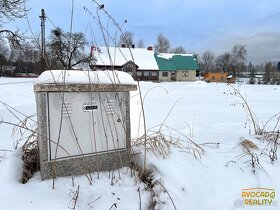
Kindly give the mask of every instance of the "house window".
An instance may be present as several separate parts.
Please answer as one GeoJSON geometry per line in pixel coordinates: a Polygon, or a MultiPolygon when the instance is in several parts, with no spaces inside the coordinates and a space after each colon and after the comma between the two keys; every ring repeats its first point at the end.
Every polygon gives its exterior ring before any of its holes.
{"type": "Polygon", "coordinates": [[[221,81],[225,80],[224,79],[224,76],[221,76],[221,81]]]}
{"type": "Polygon", "coordinates": [[[137,72],[137,76],[142,76],[142,72],[137,72]]]}
{"type": "Polygon", "coordinates": [[[152,72],[151,75],[153,76],[157,76],[157,72],[152,72]]]}
{"type": "Polygon", "coordinates": [[[144,76],[149,76],[149,72],[147,71],[145,71],[144,74],[144,76]]]}
{"type": "Polygon", "coordinates": [[[189,71],[183,71],[182,73],[182,77],[189,77],[189,71]]]}
{"type": "Polygon", "coordinates": [[[212,76],[211,79],[214,80],[215,80],[215,76],[212,76]]]}
{"type": "Polygon", "coordinates": [[[168,72],[162,72],[162,77],[168,77],[168,72]]]}

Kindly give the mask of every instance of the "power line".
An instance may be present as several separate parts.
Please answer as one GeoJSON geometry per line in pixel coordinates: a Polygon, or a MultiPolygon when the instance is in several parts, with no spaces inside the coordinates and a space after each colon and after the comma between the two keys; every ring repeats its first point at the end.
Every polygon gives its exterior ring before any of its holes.
{"type": "MultiPolygon", "coordinates": [[[[96,0],[92,0],[98,7],[98,9],[103,10],[103,11],[113,22],[119,30],[124,37],[124,34],[120,26],[115,20],[104,8],[104,4],[99,4],[96,0]]],[[[130,47],[128,47],[129,51],[131,55],[132,61],[135,62],[134,60],[134,56],[133,55],[130,47]]]]}
{"type": "Polygon", "coordinates": [[[71,37],[73,25],[73,20],[74,6],[74,0],[72,0],[72,6],[71,11],[71,15],[70,28],[70,37],[71,37]]]}
{"type": "Polygon", "coordinates": [[[50,23],[56,28],[58,28],[51,20],[45,13],[45,16],[50,23]]]}
{"type": "Polygon", "coordinates": [[[35,42],[36,43],[38,48],[40,49],[40,44],[38,40],[36,38],[31,27],[31,26],[27,12],[25,3],[24,6],[25,14],[29,29],[32,35],[35,42]]]}
{"type": "MultiPolygon", "coordinates": [[[[74,0],[72,0],[71,16],[70,21],[70,35],[68,43],[68,48],[67,57],[69,57],[71,45],[72,37],[73,22],[74,5],[74,0]]],[[[68,68],[70,68],[70,62],[68,62],[68,68]]]]}

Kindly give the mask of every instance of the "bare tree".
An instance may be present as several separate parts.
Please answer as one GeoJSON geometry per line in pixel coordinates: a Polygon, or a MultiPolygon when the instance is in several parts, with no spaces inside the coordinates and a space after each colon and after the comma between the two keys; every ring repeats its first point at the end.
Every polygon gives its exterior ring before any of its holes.
{"type": "Polygon", "coordinates": [[[4,65],[8,62],[7,61],[6,57],[2,54],[0,52],[0,66],[4,65]]]}
{"type": "Polygon", "coordinates": [[[271,80],[272,69],[272,65],[273,66],[271,62],[269,62],[265,64],[264,69],[265,70],[263,79],[263,83],[265,84],[269,84],[271,80]]]}
{"type": "Polygon", "coordinates": [[[249,78],[250,78],[248,82],[250,84],[255,84],[256,83],[255,78],[255,67],[250,61],[248,65],[249,78]]]}
{"type": "Polygon", "coordinates": [[[21,42],[21,44],[20,48],[12,45],[10,47],[10,53],[9,57],[10,63],[14,65],[16,67],[16,71],[22,73],[33,73],[40,74],[39,70],[40,70],[39,66],[40,62],[40,53],[32,41],[28,40],[26,40],[21,42]]]}
{"type": "Polygon", "coordinates": [[[159,34],[157,38],[157,44],[155,44],[155,52],[158,53],[166,53],[168,52],[170,48],[170,44],[168,39],[164,36],[161,34],[159,34]]]}
{"type": "Polygon", "coordinates": [[[19,30],[15,31],[10,30],[4,27],[3,24],[14,20],[18,18],[20,18],[24,17],[26,13],[25,4],[27,0],[0,0],[0,35],[3,37],[7,38],[11,44],[15,45],[19,45],[20,35],[19,30]]]}
{"type": "Polygon", "coordinates": [[[22,58],[22,51],[19,47],[12,45],[11,44],[10,51],[9,59],[11,62],[15,62],[19,59],[22,58]]]}
{"type": "Polygon", "coordinates": [[[61,63],[64,68],[66,69],[70,69],[79,64],[88,62],[90,61],[90,57],[84,53],[84,48],[87,43],[84,34],[80,32],[78,33],[68,33],[63,32],[63,30],[59,28],[55,28],[57,29],[52,30],[49,43],[48,42],[47,47],[50,53],[54,59],[61,63]]]}
{"type": "Polygon", "coordinates": [[[241,73],[247,59],[247,50],[245,45],[236,44],[232,49],[231,55],[232,54],[233,65],[235,66],[236,72],[236,76],[237,76],[241,73]]]}
{"type": "Polygon", "coordinates": [[[7,21],[13,20],[16,18],[21,18],[25,16],[25,11],[26,13],[25,7],[26,6],[24,6],[27,0],[0,0],[0,6],[1,4],[0,11],[0,15],[1,21],[4,21],[9,20],[7,21]]]}
{"type": "Polygon", "coordinates": [[[214,54],[210,51],[207,51],[202,54],[201,62],[201,66],[202,70],[204,70],[208,72],[210,71],[214,71],[215,69],[215,58],[214,54]]]}
{"type": "Polygon", "coordinates": [[[6,42],[4,41],[6,40],[1,40],[0,38],[0,54],[2,55],[7,59],[9,56],[9,49],[6,42]]]}
{"type": "Polygon", "coordinates": [[[272,79],[271,83],[274,84],[275,84],[279,85],[280,81],[279,72],[277,72],[277,62],[274,62],[272,68],[272,78],[270,79],[272,79]]]}
{"type": "Polygon", "coordinates": [[[225,53],[221,55],[216,58],[216,67],[222,71],[225,72],[230,73],[232,61],[232,56],[229,52],[225,52],[225,53]]]}
{"type": "Polygon", "coordinates": [[[176,47],[169,51],[172,53],[179,54],[186,54],[186,51],[184,47],[180,46],[178,47],[176,47]]]}
{"type": "Polygon", "coordinates": [[[269,62],[265,64],[264,69],[265,71],[263,79],[264,84],[273,84],[277,83],[278,85],[279,81],[277,70],[277,63],[276,63],[269,62]]]}
{"type": "Polygon", "coordinates": [[[7,61],[6,57],[2,54],[0,52],[0,77],[3,76],[4,76],[3,70],[2,67],[4,65],[8,62],[7,61]]]}
{"type": "Polygon", "coordinates": [[[140,39],[137,44],[137,47],[140,48],[144,48],[145,47],[143,39],[140,39]]]}
{"type": "Polygon", "coordinates": [[[124,33],[120,35],[119,46],[123,44],[127,45],[125,46],[128,47],[132,47],[133,44],[134,46],[134,34],[133,32],[125,31],[124,33]]]}
{"type": "Polygon", "coordinates": [[[40,60],[40,53],[38,49],[36,48],[32,42],[27,42],[22,45],[23,53],[23,59],[25,62],[29,62],[33,63],[41,61],[40,60]]]}

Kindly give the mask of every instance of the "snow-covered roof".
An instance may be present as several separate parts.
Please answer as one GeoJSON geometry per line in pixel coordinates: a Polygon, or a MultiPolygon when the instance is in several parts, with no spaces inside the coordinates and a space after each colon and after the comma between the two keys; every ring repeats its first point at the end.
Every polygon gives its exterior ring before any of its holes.
{"type": "Polygon", "coordinates": [[[254,75],[255,78],[263,78],[263,75],[254,75]]]}
{"type": "Polygon", "coordinates": [[[90,84],[121,84],[134,85],[136,84],[132,77],[132,76],[125,72],[112,70],[100,71],[93,71],[71,70],[47,70],[49,71],[45,71],[35,80],[35,84],[90,84]]]}
{"type": "Polygon", "coordinates": [[[131,48],[111,47],[94,47],[93,54],[97,60],[95,65],[120,66],[121,66],[129,61],[133,61],[138,66],[140,70],[157,70],[159,69],[156,61],[154,57],[154,50],[148,50],[145,48],[131,48]]]}

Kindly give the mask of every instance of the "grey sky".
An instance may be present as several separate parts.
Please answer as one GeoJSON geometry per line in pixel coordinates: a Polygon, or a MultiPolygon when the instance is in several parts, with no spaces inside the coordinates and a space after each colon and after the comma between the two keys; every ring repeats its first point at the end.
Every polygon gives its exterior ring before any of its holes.
{"type": "MultiPolygon", "coordinates": [[[[258,63],[268,61],[276,61],[280,60],[280,0],[143,0],[139,1],[131,0],[105,0],[98,2],[105,5],[105,9],[109,12],[120,25],[127,19],[127,23],[122,26],[122,30],[134,32],[135,40],[143,39],[145,45],[153,45],[156,41],[157,34],[161,33],[169,39],[172,47],[182,46],[189,52],[200,54],[207,50],[213,51],[217,55],[221,54],[226,51],[230,51],[235,44],[246,44],[248,52],[248,59],[254,63],[258,63]]],[[[69,31],[70,26],[71,4],[72,0],[30,0],[26,6],[31,9],[28,14],[32,29],[35,33],[39,33],[40,29],[40,21],[38,17],[40,13],[40,9],[44,8],[47,15],[52,22],[67,31],[69,31]]],[[[74,18],[73,27],[74,31],[81,31],[86,33],[89,41],[97,40],[97,44],[104,45],[104,40],[102,39],[100,27],[96,22],[97,12],[96,5],[90,0],[74,0],[74,18]],[[92,15],[85,11],[84,7],[90,11],[92,15]]],[[[104,28],[110,31],[111,36],[119,35],[115,26],[100,10],[99,13],[104,28]]],[[[19,28],[27,29],[26,19],[12,23],[19,28]]],[[[47,19],[46,26],[48,31],[52,30],[53,26],[47,19]]]]}

